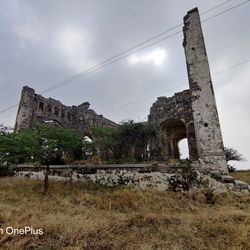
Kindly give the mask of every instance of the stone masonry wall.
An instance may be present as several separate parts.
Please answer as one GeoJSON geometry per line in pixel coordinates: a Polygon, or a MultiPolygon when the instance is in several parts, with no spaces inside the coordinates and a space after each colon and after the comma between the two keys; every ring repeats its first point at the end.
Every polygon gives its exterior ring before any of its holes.
{"type": "Polygon", "coordinates": [[[35,93],[35,90],[29,87],[25,86],[22,91],[21,98],[17,115],[15,127],[15,131],[26,128],[31,128],[38,122],[46,123],[52,126],[58,127],[69,128],[78,130],[82,133],[89,134],[91,126],[110,127],[115,127],[119,125],[105,118],[101,115],[97,115],[96,112],[89,108],[90,105],[87,101],[78,106],[67,106],[63,105],[60,101],[49,98],[45,98],[42,96],[35,93]]]}
{"type": "MultiPolygon", "coordinates": [[[[195,160],[197,159],[197,155],[196,142],[193,123],[193,119],[191,101],[190,90],[185,90],[176,94],[172,97],[158,97],[157,101],[152,105],[148,119],[149,122],[158,124],[162,129],[162,136],[164,139],[166,132],[163,128],[165,123],[172,120],[181,121],[185,126],[185,131],[186,135],[182,136],[185,138],[185,136],[188,140],[189,151],[190,159],[195,160]]],[[[166,152],[166,157],[162,157],[168,159],[169,152],[166,152]]],[[[167,147],[163,141],[161,147],[167,147]]],[[[177,128],[177,122],[176,124],[173,129],[177,128]]],[[[175,146],[178,147],[178,145],[175,146]]]]}
{"type": "Polygon", "coordinates": [[[166,120],[169,119],[174,118],[179,119],[185,123],[183,124],[186,124],[193,121],[190,95],[190,91],[188,90],[184,90],[184,91],[177,93],[172,97],[158,97],[156,102],[153,103],[151,108],[150,109],[150,113],[148,117],[149,122],[156,122],[160,124],[166,120]]]}

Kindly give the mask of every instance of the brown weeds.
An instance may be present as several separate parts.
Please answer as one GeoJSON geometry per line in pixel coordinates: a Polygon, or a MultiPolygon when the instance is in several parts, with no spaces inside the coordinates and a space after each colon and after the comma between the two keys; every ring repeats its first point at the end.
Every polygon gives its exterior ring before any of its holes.
{"type": "Polygon", "coordinates": [[[9,226],[20,228],[27,226],[44,229],[44,234],[39,236],[33,235],[0,235],[0,249],[250,249],[250,196],[239,196],[231,194],[215,194],[215,205],[207,204],[203,193],[185,193],[161,192],[154,190],[145,191],[121,187],[111,188],[94,184],[62,182],[51,182],[49,191],[47,195],[42,194],[43,182],[28,179],[8,178],[0,178],[0,229],[9,226]]]}

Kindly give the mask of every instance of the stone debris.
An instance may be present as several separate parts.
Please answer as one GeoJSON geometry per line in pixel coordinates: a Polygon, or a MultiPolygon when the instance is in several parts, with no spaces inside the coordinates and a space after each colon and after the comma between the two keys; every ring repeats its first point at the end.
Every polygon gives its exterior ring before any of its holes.
{"type": "Polygon", "coordinates": [[[221,180],[222,178],[222,173],[221,173],[217,171],[212,171],[210,174],[211,177],[217,180],[221,180]]]}
{"type": "Polygon", "coordinates": [[[234,177],[227,175],[223,175],[222,178],[222,182],[225,183],[234,183],[235,180],[234,177]]]}
{"type": "Polygon", "coordinates": [[[239,180],[235,180],[235,188],[240,189],[248,189],[248,184],[244,182],[239,180]]]}

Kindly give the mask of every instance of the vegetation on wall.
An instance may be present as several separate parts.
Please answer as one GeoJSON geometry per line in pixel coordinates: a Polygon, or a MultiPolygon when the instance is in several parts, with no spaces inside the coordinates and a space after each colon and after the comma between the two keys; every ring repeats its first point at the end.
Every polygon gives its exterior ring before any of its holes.
{"type": "Polygon", "coordinates": [[[109,160],[132,161],[130,160],[138,162],[150,160],[152,158],[152,154],[159,154],[149,146],[158,138],[159,134],[159,130],[157,126],[153,124],[147,123],[135,123],[132,121],[125,121],[127,122],[122,122],[121,126],[114,129],[96,127],[92,129],[93,134],[94,138],[94,143],[99,150],[102,159],[109,160]]]}
{"type": "MultiPolygon", "coordinates": [[[[69,164],[75,161],[87,160],[91,156],[99,157],[102,161],[119,163],[130,162],[143,162],[154,159],[160,159],[161,154],[159,128],[157,125],[149,123],[135,123],[132,121],[126,121],[116,128],[112,128],[92,127],[93,142],[86,140],[75,131],[70,129],[53,128],[42,125],[38,125],[32,129],[27,129],[11,134],[0,134],[0,175],[11,175],[13,172],[13,166],[22,163],[36,163],[40,165],[61,164],[69,164]]],[[[245,159],[238,151],[232,148],[225,147],[225,154],[230,172],[235,168],[228,163],[230,161],[241,161],[245,159]]]]}

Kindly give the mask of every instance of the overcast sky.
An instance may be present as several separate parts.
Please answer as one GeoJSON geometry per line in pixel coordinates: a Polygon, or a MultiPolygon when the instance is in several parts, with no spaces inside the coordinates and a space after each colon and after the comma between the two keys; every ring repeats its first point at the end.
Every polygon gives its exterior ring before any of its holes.
{"type": "MultiPolygon", "coordinates": [[[[221,0],[200,1],[186,0],[74,0],[0,0],[0,36],[1,40],[0,53],[0,110],[18,103],[20,98],[21,89],[25,85],[32,87],[38,92],[43,90],[106,59],[178,24],[182,23],[183,17],[190,8],[198,7],[201,13],[225,1],[221,0]]],[[[138,52],[134,55],[96,71],[67,85],[47,93],[44,96],[60,100],[67,105],[77,105],[86,101],[90,102],[92,109],[108,118],[117,122],[127,119],[138,121],[146,121],[150,107],[158,96],[172,96],[174,93],[188,88],[188,83],[184,53],[182,45],[183,33],[170,38],[138,52]]],[[[244,63],[236,67],[230,67],[250,59],[250,2],[241,6],[202,24],[215,92],[225,146],[236,148],[250,161],[250,155],[249,143],[250,139],[250,63],[244,63]]],[[[0,114],[0,123],[14,126],[17,108],[0,114]]],[[[245,0],[230,0],[224,5],[200,17],[205,19],[240,3],[245,0]]],[[[250,166],[247,161],[236,165],[242,168],[250,166]]],[[[179,27],[166,35],[170,35],[182,29],[179,27]]]]}

